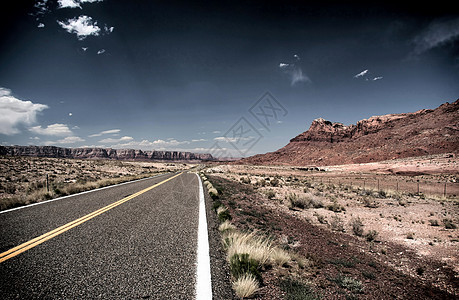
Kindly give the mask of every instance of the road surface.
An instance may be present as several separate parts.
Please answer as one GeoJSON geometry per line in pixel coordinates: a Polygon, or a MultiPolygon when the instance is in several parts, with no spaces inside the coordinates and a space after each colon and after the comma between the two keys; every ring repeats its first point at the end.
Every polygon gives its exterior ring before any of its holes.
{"type": "Polygon", "coordinates": [[[163,174],[152,178],[66,198],[43,204],[24,208],[0,214],[0,294],[2,299],[46,298],[61,299],[142,299],[195,299],[197,279],[197,254],[200,192],[198,175],[190,173],[163,174]]]}

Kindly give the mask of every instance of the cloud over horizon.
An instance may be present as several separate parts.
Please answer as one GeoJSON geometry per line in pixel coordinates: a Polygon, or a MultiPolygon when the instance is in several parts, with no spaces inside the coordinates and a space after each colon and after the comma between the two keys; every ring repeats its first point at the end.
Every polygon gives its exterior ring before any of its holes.
{"type": "Polygon", "coordinates": [[[13,135],[21,132],[17,127],[21,124],[26,125],[31,125],[36,122],[36,117],[38,113],[49,107],[43,104],[35,103],[30,102],[32,101],[24,101],[17,98],[13,96],[11,90],[4,88],[0,87],[0,133],[7,135],[13,135]]]}
{"type": "Polygon", "coordinates": [[[48,125],[48,126],[44,128],[41,126],[36,126],[29,128],[29,131],[33,132],[33,133],[42,135],[59,136],[66,136],[73,135],[72,131],[71,131],[67,125],[63,124],[55,123],[57,124],[48,125]]]}

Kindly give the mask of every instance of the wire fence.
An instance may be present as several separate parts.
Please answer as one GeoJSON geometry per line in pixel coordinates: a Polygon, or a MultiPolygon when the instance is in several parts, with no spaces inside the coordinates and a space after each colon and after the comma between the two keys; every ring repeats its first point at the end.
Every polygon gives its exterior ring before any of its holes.
{"type": "Polygon", "coordinates": [[[313,182],[318,182],[326,184],[343,185],[378,191],[384,191],[401,192],[415,194],[420,194],[436,196],[441,196],[451,198],[456,198],[459,194],[459,183],[446,181],[442,182],[435,182],[423,180],[411,179],[396,179],[378,178],[346,177],[327,177],[323,176],[317,177],[312,176],[311,178],[313,182]]]}

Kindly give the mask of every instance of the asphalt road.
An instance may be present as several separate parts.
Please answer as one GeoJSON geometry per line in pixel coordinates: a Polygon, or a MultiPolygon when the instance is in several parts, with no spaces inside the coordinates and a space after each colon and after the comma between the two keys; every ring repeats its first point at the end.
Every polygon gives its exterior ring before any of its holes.
{"type": "MultiPolygon", "coordinates": [[[[7,299],[45,298],[50,299],[136,299],[140,298],[161,299],[195,299],[197,242],[199,203],[199,191],[198,178],[195,174],[184,173],[176,177],[71,228],[20,254],[0,263],[0,298],[7,299]]],[[[0,254],[12,248],[127,197],[176,175],[167,174],[153,178],[67,198],[60,200],[0,214],[0,254]]]]}

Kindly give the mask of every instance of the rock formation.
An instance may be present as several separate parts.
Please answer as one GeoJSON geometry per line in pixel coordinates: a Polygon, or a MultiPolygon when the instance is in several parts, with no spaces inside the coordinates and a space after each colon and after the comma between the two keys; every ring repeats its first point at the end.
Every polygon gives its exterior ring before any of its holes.
{"type": "Polygon", "coordinates": [[[254,156],[240,160],[236,163],[259,164],[279,164],[305,166],[318,165],[322,166],[355,163],[365,163],[392,159],[452,152],[456,154],[459,150],[459,99],[453,103],[446,103],[433,110],[421,110],[413,113],[393,114],[377,116],[362,120],[352,125],[346,126],[341,123],[333,123],[320,118],[313,121],[309,129],[290,140],[289,144],[274,152],[254,156]]]}
{"type": "Polygon", "coordinates": [[[64,148],[53,146],[0,146],[0,155],[9,156],[24,156],[43,157],[56,158],[95,159],[133,160],[139,160],[146,161],[150,160],[167,161],[174,161],[213,160],[212,154],[206,154],[175,151],[146,151],[130,149],[92,148],[64,148]]]}

